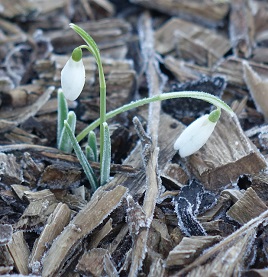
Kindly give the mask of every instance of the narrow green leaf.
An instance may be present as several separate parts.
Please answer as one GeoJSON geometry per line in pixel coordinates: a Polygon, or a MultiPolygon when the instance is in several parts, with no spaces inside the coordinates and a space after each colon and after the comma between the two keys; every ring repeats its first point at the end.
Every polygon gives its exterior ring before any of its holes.
{"type": "Polygon", "coordinates": [[[94,131],[90,131],[88,135],[88,145],[92,151],[93,159],[94,157],[93,161],[98,162],[98,157],[97,142],[96,135],[94,131]]]}
{"type": "MultiPolygon", "coordinates": [[[[66,131],[66,126],[64,126],[62,132],[60,139],[58,148],[62,151],[66,153],[71,153],[73,149],[71,141],[66,131]]],[[[70,127],[73,134],[75,133],[76,123],[76,114],[72,111],[68,112],[67,121],[70,127]]]]}
{"type": "Polygon", "coordinates": [[[87,145],[86,145],[85,149],[85,153],[87,160],[95,162],[95,156],[93,151],[91,147],[87,145]]]}
{"type": "Polygon", "coordinates": [[[71,128],[66,120],[64,122],[64,126],[66,127],[66,131],[71,141],[73,148],[80,163],[94,191],[96,190],[98,186],[97,179],[94,173],[94,172],[86,158],[73,133],[71,128]]]}
{"type": "Polygon", "coordinates": [[[64,125],[64,120],[68,119],[67,118],[68,112],[68,105],[66,100],[62,91],[62,89],[60,89],[59,88],[57,97],[58,103],[58,108],[57,125],[57,146],[59,149],[59,144],[62,132],[64,125]]]}
{"type": "Polygon", "coordinates": [[[110,176],[111,155],[111,145],[109,128],[107,123],[105,122],[103,123],[104,137],[103,152],[103,156],[101,160],[100,184],[103,185],[106,183],[110,176]]]}

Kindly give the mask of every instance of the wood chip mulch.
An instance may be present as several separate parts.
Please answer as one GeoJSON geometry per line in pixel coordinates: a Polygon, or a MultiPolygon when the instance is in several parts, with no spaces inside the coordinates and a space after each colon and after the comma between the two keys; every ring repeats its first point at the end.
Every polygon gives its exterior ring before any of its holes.
{"type": "MultiPolygon", "coordinates": [[[[75,276],[254,276],[263,277],[268,275],[268,179],[267,168],[268,144],[268,2],[259,0],[101,0],[61,1],[1,0],[0,9],[0,276],[75,276]],[[74,48],[84,42],[67,26],[72,21],[83,28],[96,40],[101,52],[107,85],[107,107],[109,111],[133,100],[172,91],[205,91],[220,97],[233,108],[236,115],[232,117],[223,112],[213,134],[204,147],[189,157],[182,159],[173,148],[173,144],[186,125],[213,108],[207,103],[191,99],[174,99],[126,112],[109,121],[112,145],[111,180],[94,193],[75,155],[63,153],[56,148],[57,112],[57,91],[60,86],[60,72],[74,48]]],[[[80,97],[75,102],[68,102],[69,108],[77,113],[77,134],[99,115],[99,91],[97,67],[92,56],[85,52],[83,59],[86,70],[86,84],[80,97]]],[[[99,173],[99,163],[91,163],[95,172],[99,173]]]]}

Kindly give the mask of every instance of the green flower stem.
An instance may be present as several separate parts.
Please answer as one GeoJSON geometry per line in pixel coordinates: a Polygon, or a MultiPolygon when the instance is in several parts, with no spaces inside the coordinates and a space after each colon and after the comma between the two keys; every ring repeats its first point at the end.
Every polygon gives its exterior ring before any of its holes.
{"type": "MultiPolygon", "coordinates": [[[[223,101],[217,97],[208,93],[195,91],[182,91],[178,92],[172,92],[166,93],[159,95],[154,96],[150,98],[145,98],[135,101],[129,103],[110,112],[106,114],[106,120],[110,119],[114,117],[119,114],[127,111],[141,106],[153,102],[160,101],[177,98],[183,98],[188,97],[203,100],[208,102],[214,105],[218,108],[222,108],[231,115],[232,115],[233,117],[234,113],[230,107],[223,101]]],[[[96,128],[101,124],[101,120],[97,119],[88,126],[78,134],[76,138],[78,142],[82,140],[88,133],[96,128]]]]}
{"type": "Polygon", "coordinates": [[[103,147],[103,158],[101,163],[100,178],[100,184],[102,187],[106,183],[110,176],[110,172],[111,156],[111,145],[109,129],[108,125],[105,121],[103,124],[104,130],[104,139],[105,139],[103,147]]]}
{"type": "Polygon", "coordinates": [[[70,26],[76,33],[80,35],[83,40],[88,44],[80,46],[80,48],[86,48],[94,57],[98,66],[99,74],[100,96],[100,162],[102,162],[103,155],[104,135],[104,130],[103,123],[106,122],[106,85],[102,64],[99,49],[97,45],[91,36],[84,31],[83,29],[76,25],[72,23],[71,22],[70,26]]]}

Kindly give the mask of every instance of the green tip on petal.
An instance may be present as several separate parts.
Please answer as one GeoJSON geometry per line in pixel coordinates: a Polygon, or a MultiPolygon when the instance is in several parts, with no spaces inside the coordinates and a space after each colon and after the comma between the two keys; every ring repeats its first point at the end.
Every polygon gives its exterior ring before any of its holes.
{"type": "Polygon", "coordinates": [[[208,117],[209,121],[214,122],[212,123],[216,123],[219,119],[221,114],[221,110],[222,109],[218,108],[217,109],[211,112],[208,117]]]}
{"type": "Polygon", "coordinates": [[[74,49],[72,53],[72,58],[75,62],[79,62],[82,58],[82,51],[80,47],[78,47],[74,49]]]}

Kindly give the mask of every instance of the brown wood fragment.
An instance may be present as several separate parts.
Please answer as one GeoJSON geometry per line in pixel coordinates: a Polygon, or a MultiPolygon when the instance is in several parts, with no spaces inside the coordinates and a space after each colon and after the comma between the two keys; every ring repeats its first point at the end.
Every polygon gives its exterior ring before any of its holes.
{"type": "Polygon", "coordinates": [[[108,247],[109,253],[113,254],[114,252],[118,247],[121,242],[122,244],[122,242],[125,238],[129,230],[128,224],[124,224],[117,235],[108,247]]]}
{"type": "MultiPolygon", "coordinates": [[[[232,225],[233,224],[228,223],[223,220],[216,220],[212,221],[208,221],[202,222],[202,226],[208,235],[215,236],[220,235],[218,236],[225,237],[229,235],[237,229],[232,225]]],[[[198,219],[199,221],[199,218],[198,219]]]]}
{"type": "Polygon", "coordinates": [[[49,217],[46,225],[39,237],[36,241],[33,248],[29,261],[29,267],[32,273],[37,274],[41,274],[42,260],[43,256],[45,252],[49,247],[52,243],[55,238],[61,233],[65,226],[69,223],[71,215],[71,211],[66,204],[59,203],[52,214],[49,217]]]}
{"type": "Polygon", "coordinates": [[[171,268],[172,267],[181,267],[185,265],[189,264],[195,260],[204,250],[219,242],[222,238],[219,236],[205,236],[207,237],[199,236],[193,236],[189,238],[188,237],[184,237],[180,243],[175,248],[170,251],[168,256],[166,262],[167,267],[171,268]]]}
{"type": "Polygon", "coordinates": [[[118,275],[115,268],[113,264],[112,263],[108,250],[100,248],[95,248],[88,252],[83,255],[79,261],[77,266],[76,269],[80,274],[87,275],[92,275],[97,277],[99,276],[103,276],[105,275],[107,266],[112,267],[114,268],[114,273],[117,274],[112,276],[118,276],[118,275]]]}
{"type": "Polygon", "coordinates": [[[179,16],[185,18],[189,18],[204,22],[208,24],[213,24],[211,25],[217,24],[225,17],[228,12],[229,8],[229,2],[224,0],[215,2],[208,1],[188,0],[176,1],[168,0],[162,1],[164,0],[157,0],[153,1],[147,0],[131,0],[131,2],[153,9],[175,16],[179,16]]]}
{"type": "MultiPolygon", "coordinates": [[[[204,67],[187,62],[183,60],[177,59],[170,55],[167,55],[164,60],[165,65],[175,76],[178,80],[184,82],[184,81],[195,80],[200,78],[204,75],[213,76],[221,76],[225,78],[229,85],[232,85],[236,87],[246,87],[243,75],[243,68],[242,59],[236,58],[231,56],[227,58],[222,60],[221,62],[211,69],[207,67],[204,67]]],[[[249,62],[250,66],[259,74],[261,78],[267,78],[268,74],[268,66],[266,65],[253,62],[249,62]]]]}
{"type": "Polygon", "coordinates": [[[73,210],[78,211],[85,207],[85,206],[87,203],[87,201],[83,199],[79,196],[73,194],[66,190],[62,190],[58,189],[60,190],[56,190],[53,192],[56,198],[59,202],[62,202],[68,205],[69,208],[73,210]]]}
{"type": "MultiPolygon", "coordinates": [[[[35,102],[23,107],[20,107],[11,111],[3,110],[2,108],[0,111],[0,133],[7,132],[7,131],[12,129],[25,121],[30,117],[35,115],[40,108],[44,105],[49,98],[54,89],[53,87],[49,87],[49,88],[44,91],[44,92],[35,102]]],[[[40,90],[44,88],[39,87],[40,90]]]]}
{"type": "MultiPolygon", "coordinates": [[[[140,137],[143,149],[142,156],[146,174],[146,181],[147,186],[142,208],[143,216],[136,226],[136,230],[131,230],[136,233],[133,237],[132,261],[129,273],[129,276],[136,276],[138,271],[141,267],[147,250],[146,246],[148,237],[148,233],[154,213],[156,203],[159,196],[159,192],[161,188],[161,180],[159,176],[158,165],[158,158],[159,152],[158,141],[159,129],[161,106],[161,102],[149,103],[148,126],[148,133],[150,137],[146,135],[140,122],[136,116],[133,121],[140,137]]],[[[159,66],[154,49],[154,35],[152,27],[152,19],[149,13],[145,13],[140,17],[139,34],[140,40],[146,75],[148,80],[149,96],[152,97],[161,94],[167,79],[160,71],[159,66]]]]}
{"type": "Polygon", "coordinates": [[[165,275],[165,270],[166,272],[164,260],[160,258],[156,258],[152,263],[150,267],[150,271],[149,272],[148,277],[153,277],[157,276],[160,277],[164,277],[165,275]]]}
{"type": "Polygon", "coordinates": [[[262,200],[266,205],[267,207],[268,205],[268,176],[264,173],[259,173],[261,174],[257,174],[252,177],[252,187],[257,194],[262,200]]]}
{"type": "Polygon", "coordinates": [[[112,190],[108,191],[104,191],[104,187],[99,188],[92,197],[91,201],[87,204],[85,208],[80,211],[74,218],[65,228],[63,231],[53,243],[43,260],[43,267],[42,276],[52,277],[57,275],[59,271],[76,247],[81,240],[100,224],[101,224],[106,217],[117,207],[125,196],[127,189],[119,185],[112,190]]]}
{"type": "Polygon", "coordinates": [[[186,184],[189,178],[188,177],[186,173],[182,168],[182,167],[177,164],[173,163],[168,163],[165,167],[161,172],[161,177],[164,178],[162,177],[166,178],[174,183],[177,187],[177,189],[181,188],[182,186],[186,184]]]}
{"type": "Polygon", "coordinates": [[[232,203],[231,196],[228,194],[227,194],[223,192],[225,191],[221,192],[220,196],[215,206],[214,206],[210,209],[201,215],[198,219],[201,223],[206,222],[208,222],[214,219],[220,214],[224,213],[230,207],[232,203]]]}
{"type": "Polygon", "coordinates": [[[25,16],[27,17],[30,13],[34,11],[36,15],[36,16],[41,14],[43,13],[47,13],[54,10],[59,8],[62,7],[67,4],[66,0],[53,1],[53,0],[33,2],[28,0],[18,0],[16,4],[17,5],[12,4],[11,2],[7,0],[3,0],[1,3],[2,7],[1,12],[1,14],[5,16],[5,17],[12,18],[19,16],[25,16]]]}
{"type": "Polygon", "coordinates": [[[268,86],[268,80],[266,79],[261,79],[259,75],[255,72],[253,70],[249,65],[248,62],[244,61],[243,64],[244,75],[245,81],[247,85],[256,107],[259,112],[263,113],[264,116],[266,121],[268,120],[268,96],[267,92],[268,86]]]}
{"type": "MultiPolygon", "coordinates": [[[[91,21],[86,23],[80,23],[79,26],[85,30],[89,34],[93,37],[102,53],[102,56],[107,56],[110,58],[120,59],[124,59],[126,55],[127,51],[126,41],[127,41],[131,27],[129,23],[122,19],[111,18],[107,18],[107,19],[95,21],[91,21]]],[[[50,39],[56,53],[70,52],[76,47],[82,43],[81,38],[77,35],[75,35],[73,30],[68,29],[63,31],[61,30],[48,33],[47,35],[50,39]]]]}
{"type": "Polygon", "coordinates": [[[0,262],[1,260],[0,269],[0,274],[2,275],[10,273],[13,269],[14,267],[14,263],[13,259],[8,250],[7,246],[0,246],[0,262]]]}
{"type": "Polygon", "coordinates": [[[6,224],[0,224],[0,246],[1,246],[8,244],[12,239],[12,235],[13,231],[12,225],[6,224]]]}
{"type": "Polygon", "coordinates": [[[233,0],[231,3],[230,15],[229,22],[229,26],[230,38],[235,55],[242,58],[247,58],[251,56],[254,42],[254,22],[253,17],[252,10],[250,6],[250,1],[246,0],[247,1],[241,0],[233,0]]]}
{"type": "Polygon", "coordinates": [[[0,153],[0,159],[1,163],[0,172],[0,177],[2,182],[7,184],[16,183],[20,183],[23,181],[21,177],[20,168],[19,164],[17,163],[16,158],[13,154],[10,154],[0,153]]]}
{"type": "Polygon", "coordinates": [[[130,233],[134,240],[135,240],[138,234],[140,229],[145,227],[147,226],[146,217],[145,213],[142,207],[138,203],[134,201],[131,195],[128,195],[126,199],[127,201],[128,206],[127,213],[127,219],[129,230],[130,233]]]}
{"type": "Polygon", "coordinates": [[[262,201],[258,196],[255,191],[251,188],[248,188],[242,197],[228,210],[226,214],[231,218],[241,224],[244,224],[254,218],[258,216],[263,212],[267,210],[268,208],[262,201]]]}
{"type": "Polygon", "coordinates": [[[57,200],[52,192],[48,190],[43,190],[37,192],[25,191],[24,196],[30,203],[19,220],[14,226],[15,229],[21,229],[21,228],[29,230],[35,229],[40,227],[44,225],[49,215],[53,212],[57,205],[57,200]]]}
{"type": "Polygon", "coordinates": [[[268,220],[268,211],[265,211],[259,216],[248,222],[235,232],[230,235],[219,243],[209,249],[202,255],[189,265],[180,271],[173,276],[183,276],[186,274],[189,276],[209,276],[212,274],[217,274],[221,276],[234,276],[238,274],[248,266],[247,259],[253,249],[253,245],[256,235],[256,228],[262,224],[267,224],[268,220]],[[229,263],[230,259],[234,262],[229,263]]]}
{"type": "Polygon", "coordinates": [[[13,232],[12,241],[7,246],[10,253],[14,261],[15,266],[17,270],[20,274],[27,275],[29,274],[28,265],[28,261],[30,253],[28,246],[24,238],[23,231],[19,231],[14,233],[13,232]]]}
{"type": "Polygon", "coordinates": [[[45,168],[38,182],[38,186],[53,189],[60,189],[69,188],[73,186],[78,186],[80,183],[81,177],[81,173],[82,173],[80,169],[76,167],[57,165],[50,165],[45,168]]]}
{"type": "Polygon", "coordinates": [[[245,276],[252,277],[267,277],[268,275],[268,269],[266,268],[262,269],[252,269],[245,272],[244,271],[245,276]]]}
{"type": "Polygon", "coordinates": [[[188,60],[193,61],[197,64],[205,66],[212,67],[218,60],[222,58],[225,53],[230,49],[230,44],[228,40],[224,37],[209,29],[202,27],[202,26],[185,21],[178,18],[172,18],[159,29],[155,33],[156,46],[156,50],[161,54],[165,54],[176,51],[179,57],[187,61],[188,60]]]}
{"type": "Polygon", "coordinates": [[[201,148],[199,152],[190,156],[188,160],[190,170],[194,173],[196,177],[200,179],[206,188],[210,190],[216,190],[226,185],[231,182],[235,182],[241,174],[255,174],[266,168],[266,162],[254,145],[249,140],[245,135],[236,117],[231,118],[227,114],[223,113],[212,135],[204,147],[201,148]]]}
{"type": "Polygon", "coordinates": [[[90,249],[97,248],[102,239],[106,237],[113,229],[112,224],[112,218],[110,218],[106,223],[101,229],[101,230],[96,233],[97,234],[92,235],[88,248],[90,249]]]}
{"type": "Polygon", "coordinates": [[[47,139],[41,139],[37,136],[29,133],[20,128],[14,127],[16,128],[12,129],[9,133],[5,133],[4,137],[10,141],[8,142],[11,142],[15,144],[25,143],[28,144],[37,144],[35,143],[45,144],[47,141],[47,139]]]}
{"type": "Polygon", "coordinates": [[[172,243],[168,230],[167,225],[163,222],[157,219],[153,219],[151,226],[151,228],[158,232],[160,236],[160,240],[157,246],[158,250],[157,252],[158,252],[164,257],[162,258],[166,258],[169,252],[172,248],[172,243]]]}

